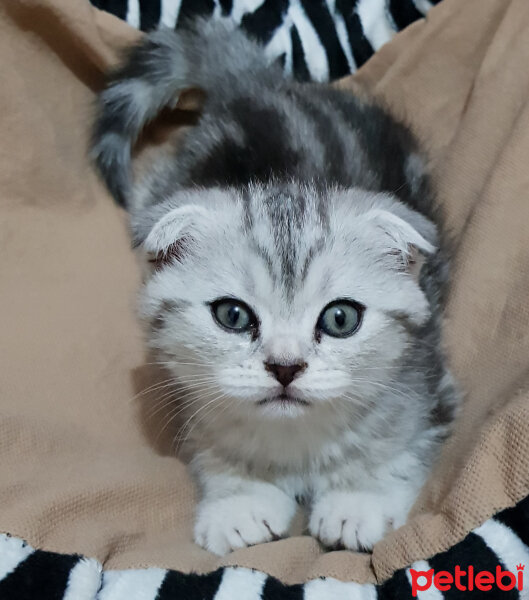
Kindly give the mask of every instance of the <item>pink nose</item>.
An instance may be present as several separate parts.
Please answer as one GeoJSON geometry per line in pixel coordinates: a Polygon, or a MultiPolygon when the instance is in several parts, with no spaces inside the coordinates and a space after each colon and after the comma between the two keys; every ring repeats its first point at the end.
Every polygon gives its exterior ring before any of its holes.
{"type": "Polygon", "coordinates": [[[291,383],[298,373],[306,369],[307,365],[306,363],[297,363],[288,365],[265,362],[265,369],[273,374],[276,379],[285,387],[291,383]]]}

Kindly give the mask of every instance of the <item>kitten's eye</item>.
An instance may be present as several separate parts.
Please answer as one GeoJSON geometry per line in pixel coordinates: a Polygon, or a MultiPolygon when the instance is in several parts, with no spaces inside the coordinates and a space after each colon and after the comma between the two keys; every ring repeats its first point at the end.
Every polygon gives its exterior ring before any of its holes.
{"type": "Polygon", "coordinates": [[[224,328],[234,332],[242,333],[256,328],[257,324],[257,319],[254,313],[247,305],[240,301],[229,298],[224,298],[216,301],[211,304],[212,313],[218,324],[224,328]]]}
{"type": "Polygon", "coordinates": [[[355,333],[360,325],[363,308],[360,304],[349,300],[337,300],[326,306],[320,315],[317,326],[319,330],[328,335],[334,337],[346,337],[355,333]]]}

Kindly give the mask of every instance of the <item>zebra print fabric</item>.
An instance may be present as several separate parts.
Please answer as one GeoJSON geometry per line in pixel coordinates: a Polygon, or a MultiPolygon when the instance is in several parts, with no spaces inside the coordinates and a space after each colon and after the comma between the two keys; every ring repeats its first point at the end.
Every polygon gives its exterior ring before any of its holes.
{"type": "Polygon", "coordinates": [[[425,16],[429,9],[441,0],[91,0],[96,7],[112,13],[137,28],[147,31],[162,25],[171,28],[180,27],[189,19],[198,16],[230,19],[263,44],[269,57],[281,61],[287,74],[292,74],[299,80],[327,81],[337,79],[354,72],[377,50],[397,33],[414,21],[425,16]]]}
{"type": "Polygon", "coordinates": [[[528,600],[529,586],[523,586],[523,566],[529,565],[529,496],[516,506],[503,511],[477,528],[458,544],[426,561],[420,561],[395,573],[392,578],[380,585],[343,582],[330,578],[322,578],[296,585],[286,585],[261,572],[244,568],[222,568],[206,575],[188,574],[157,568],[138,570],[104,571],[97,561],[76,555],[65,555],[35,550],[20,539],[0,534],[0,599],[5,600],[196,600],[408,600],[415,597],[419,600],[463,600],[470,598],[477,600],[528,600]],[[445,592],[431,585],[427,590],[423,581],[413,571],[456,572],[456,567],[468,573],[472,567],[477,583],[480,570],[495,573],[498,566],[504,571],[509,571],[517,576],[516,584],[511,590],[508,579],[498,585],[492,584],[489,590],[481,590],[477,587],[469,591],[467,579],[458,586],[453,585],[445,592]],[[415,596],[413,587],[414,577],[416,583],[415,596]]]}

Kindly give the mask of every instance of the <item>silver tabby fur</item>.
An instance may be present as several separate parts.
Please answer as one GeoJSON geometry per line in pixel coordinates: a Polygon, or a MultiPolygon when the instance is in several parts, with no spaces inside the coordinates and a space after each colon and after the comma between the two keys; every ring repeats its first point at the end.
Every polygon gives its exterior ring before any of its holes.
{"type": "Polygon", "coordinates": [[[450,429],[459,400],[441,350],[441,318],[448,267],[441,217],[435,206],[422,155],[408,129],[375,104],[330,87],[287,80],[278,65],[269,65],[259,46],[225,24],[199,22],[184,32],[160,31],[147,35],[112,76],[99,98],[93,145],[94,158],[111,192],[130,212],[133,241],[149,266],[141,296],[141,313],[147,324],[149,345],[172,373],[178,392],[174,400],[188,415],[185,437],[193,452],[191,467],[201,494],[195,524],[195,541],[217,555],[286,535],[299,501],[308,509],[308,531],[328,546],[370,550],[389,528],[402,526],[450,429]],[[200,118],[178,146],[139,181],[131,181],[131,148],[144,126],[164,108],[174,106],[181,91],[196,87],[207,93],[200,118]],[[350,337],[336,338],[317,331],[318,315],[331,300],[352,299],[365,307],[360,329],[350,337]],[[214,321],[209,303],[224,296],[242,300],[256,313],[259,324],[256,331],[241,334],[226,331],[214,321]],[[264,365],[271,362],[282,365],[303,364],[305,368],[285,389],[264,365]]]}

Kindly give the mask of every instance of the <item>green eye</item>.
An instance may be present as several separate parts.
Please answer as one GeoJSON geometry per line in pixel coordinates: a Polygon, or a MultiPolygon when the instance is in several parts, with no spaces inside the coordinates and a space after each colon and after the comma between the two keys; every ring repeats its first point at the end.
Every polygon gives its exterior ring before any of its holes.
{"type": "Polygon", "coordinates": [[[364,307],[356,302],[348,300],[336,300],[325,307],[318,320],[317,329],[330,336],[335,337],[347,337],[356,332],[360,325],[364,307]]]}
{"type": "Polygon", "coordinates": [[[220,326],[230,331],[240,333],[255,329],[257,326],[257,318],[251,309],[244,302],[229,298],[225,298],[212,302],[211,307],[213,317],[220,326]]]}

